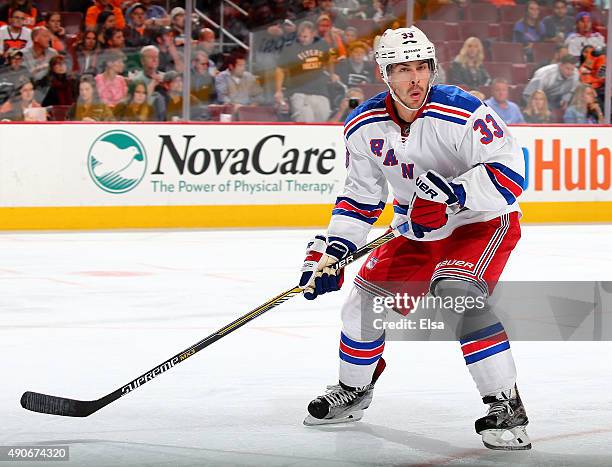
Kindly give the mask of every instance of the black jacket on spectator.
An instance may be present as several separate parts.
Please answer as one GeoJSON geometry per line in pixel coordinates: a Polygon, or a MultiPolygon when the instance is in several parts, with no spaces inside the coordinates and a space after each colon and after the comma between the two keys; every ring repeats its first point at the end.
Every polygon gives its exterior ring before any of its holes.
{"type": "Polygon", "coordinates": [[[356,69],[353,63],[349,58],[338,62],[335,67],[335,72],[339,75],[342,82],[348,86],[353,86],[363,84],[374,83],[375,79],[375,68],[373,62],[364,62],[362,70],[356,70],[356,69]]]}
{"type": "Polygon", "coordinates": [[[477,88],[481,86],[488,85],[490,81],[490,77],[483,65],[476,69],[469,69],[457,61],[453,61],[448,71],[448,83],[455,85],[464,86],[471,89],[477,88]]]}

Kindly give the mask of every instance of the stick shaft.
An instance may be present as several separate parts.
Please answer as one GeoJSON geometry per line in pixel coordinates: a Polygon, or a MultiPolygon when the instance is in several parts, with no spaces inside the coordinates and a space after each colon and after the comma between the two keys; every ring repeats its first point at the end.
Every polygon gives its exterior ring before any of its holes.
{"type": "MultiPolygon", "coordinates": [[[[287,290],[240,317],[203,339],[136,378],[125,385],[97,400],[89,401],[80,401],[26,391],[22,397],[22,407],[33,411],[58,415],[83,417],[95,412],[125,395],[131,392],[205,348],[273,308],[283,303],[303,291],[297,286],[287,290]]],[[[388,232],[368,243],[337,263],[331,266],[334,270],[338,270],[368,254],[373,250],[402,234],[401,226],[388,232]]]]}

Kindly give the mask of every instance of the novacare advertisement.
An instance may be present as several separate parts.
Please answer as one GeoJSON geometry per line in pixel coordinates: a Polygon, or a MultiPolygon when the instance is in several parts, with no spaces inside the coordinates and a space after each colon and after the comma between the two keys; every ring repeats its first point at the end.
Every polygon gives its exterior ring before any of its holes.
{"type": "Polygon", "coordinates": [[[42,125],[36,128],[37,139],[33,139],[31,127],[24,125],[0,126],[2,155],[0,182],[0,205],[6,206],[226,205],[277,204],[332,204],[344,180],[344,152],[340,128],[327,126],[168,125],[124,125],[117,127],[102,125],[42,125]]]}
{"type": "MultiPolygon", "coordinates": [[[[36,124],[35,132],[31,124],[0,124],[0,208],[71,208],[67,228],[157,226],[156,221],[146,209],[167,207],[165,211],[155,211],[160,226],[251,226],[324,225],[329,218],[331,204],[342,187],[345,174],[345,152],[340,125],[167,124],[36,124]],[[106,223],[89,223],[85,217],[98,215],[95,210],[79,211],[75,208],[123,208],[122,215],[112,220],[117,211],[105,211],[106,223]],[[199,217],[186,224],[178,207],[194,208],[199,217]],[[211,217],[218,218],[224,211],[233,212],[217,222],[210,224],[211,217]],[[141,208],[126,215],[125,208],[141,208]]],[[[523,148],[527,170],[526,189],[521,199],[526,222],[585,221],[612,221],[612,127],[600,126],[537,127],[519,126],[511,129],[523,148]]],[[[45,223],[20,222],[19,216],[27,211],[0,209],[4,228],[45,228],[45,223]]],[[[59,219],[48,228],[62,228],[62,209],[47,212],[36,211],[38,218],[59,219]]]]}

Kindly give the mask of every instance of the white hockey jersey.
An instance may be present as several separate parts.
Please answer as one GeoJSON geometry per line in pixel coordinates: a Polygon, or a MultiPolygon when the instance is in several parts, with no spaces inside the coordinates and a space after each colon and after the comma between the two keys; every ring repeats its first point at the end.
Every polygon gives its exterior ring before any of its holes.
{"type": "MultiPolygon", "coordinates": [[[[462,225],[490,220],[503,214],[520,210],[516,200],[524,188],[525,162],[521,147],[510,134],[506,125],[493,110],[477,98],[455,86],[436,85],[431,88],[426,104],[420,109],[416,119],[406,128],[398,117],[388,92],[381,93],[364,102],[349,115],[344,126],[347,175],[344,190],[337,199],[328,230],[328,237],[336,236],[352,241],[357,248],[364,244],[371,226],[382,212],[391,190],[394,212],[393,227],[406,222],[415,190],[415,178],[431,169],[458,185],[456,190],[463,208],[457,214],[449,214],[448,223],[442,228],[426,233],[422,241],[437,240],[449,236],[455,228],[462,225]]],[[[406,236],[417,241],[410,230],[406,236]]]]}

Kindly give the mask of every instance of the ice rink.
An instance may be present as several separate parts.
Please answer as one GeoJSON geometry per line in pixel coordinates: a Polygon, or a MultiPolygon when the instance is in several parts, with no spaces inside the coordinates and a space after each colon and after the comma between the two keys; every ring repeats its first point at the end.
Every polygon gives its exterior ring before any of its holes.
{"type": "MultiPolygon", "coordinates": [[[[107,394],[258,305],[295,284],[307,240],[316,232],[312,230],[100,232],[96,233],[0,233],[0,379],[0,444],[70,445],[71,461],[52,465],[97,466],[230,466],[457,465],[480,466],[488,465],[595,466],[612,465],[612,342],[512,342],[519,375],[519,386],[530,418],[529,433],[535,448],[525,452],[502,452],[485,449],[472,424],[485,410],[455,342],[389,342],[385,352],[388,368],[377,385],[373,403],[360,422],[343,426],[315,428],[302,426],[308,402],[337,380],[339,309],[350,283],[340,292],[309,302],[298,296],[269,312],[130,394],[87,418],[77,419],[32,413],[22,409],[18,401],[25,389],[79,399],[94,399],[107,394]]],[[[525,227],[522,238],[503,275],[506,280],[612,280],[612,225],[525,227]]],[[[353,264],[348,271],[349,280],[359,269],[353,264]]]]}

